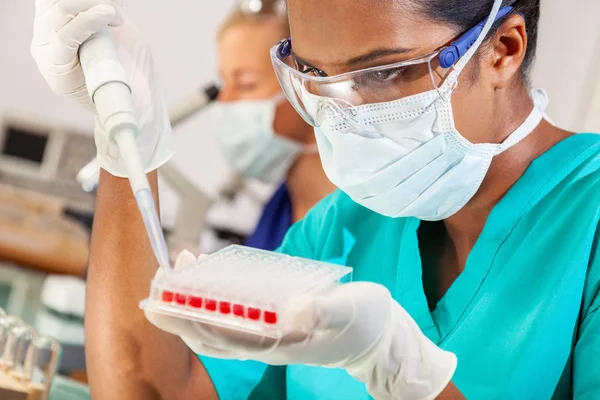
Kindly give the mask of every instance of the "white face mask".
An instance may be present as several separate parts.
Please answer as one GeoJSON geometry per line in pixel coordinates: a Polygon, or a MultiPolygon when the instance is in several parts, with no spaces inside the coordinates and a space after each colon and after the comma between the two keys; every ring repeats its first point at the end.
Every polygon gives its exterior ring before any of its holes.
{"type": "Polygon", "coordinates": [[[248,178],[255,178],[267,183],[277,183],[283,180],[289,170],[300,154],[310,150],[301,144],[276,134],[273,129],[276,107],[285,100],[285,96],[281,94],[270,100],[255,101],[219,102],[214,104],[212,110],[212,117],[218,145],[231,168],[248,178]]]}
{"type": "MultiPolygon", "coordinates": [[[[390,102],[359,106],[355,108],[364,124],[359,129],[344,129],[345,122],[332,114],[315,131],[320,154],[324,169],[330,180],[356,202],[380,214],[391,217],[416,217],[423,220],[440,220],[448,218],[463,208],[479,189],[493,158],[528,136],[541,123],[548,100],[544,91],[533,91],[534,109],[524,123],[501,144],[472,144],[459,133],[455,127],[450,97],[458,82],[458,77],[491,28],[491,23],[487,23],[478,40],[459,62],[439,89],[390,102]]],[[[496,4],[489,20],[495,19],[500,4],[496,4]]]]}

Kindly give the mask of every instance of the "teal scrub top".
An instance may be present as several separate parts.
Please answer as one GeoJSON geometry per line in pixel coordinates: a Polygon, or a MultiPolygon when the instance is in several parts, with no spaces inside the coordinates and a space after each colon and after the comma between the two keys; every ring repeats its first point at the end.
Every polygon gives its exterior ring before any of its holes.
{"type": "MultiPolygon", "coordinates": [[[[361,207],[341,192],[336,192],[317,205],[305,218],[290,229],[280,251],[293,255],[344,264],[354,268],[354,280],[380,283],[388,288],[394,297],[410,314],[428,337],[442,348],[454,352],[459,360],[453,382],[468,399],[546,399],[553,398],[600,399],[600,134],[579,134],[562,141],[535,160],[519,180],[493,209],[478,240],[468,257],[465,268],[431,312],[425,294],[417,231],[422,222],[413,218],[387,218],[361,207]]],[[[302,366],[270,367],[257,363],[201,358],[221,399],[358,400],[370,399],[364,386],[342,370],[302,366]]]]}

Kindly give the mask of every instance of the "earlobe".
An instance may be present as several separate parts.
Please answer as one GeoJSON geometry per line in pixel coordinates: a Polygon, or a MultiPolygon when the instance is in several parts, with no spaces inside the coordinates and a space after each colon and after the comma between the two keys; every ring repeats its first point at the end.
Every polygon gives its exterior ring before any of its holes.
{"type": "Polygon", "coordinates": [[[527,37],[525,21],[521,15],[515,15],[506,20],[499,29],[494,40],[493,57],[493,83],[496,89],[500,89],[508,86],[518,74],[525,57],[527,46],[527,37]]]}

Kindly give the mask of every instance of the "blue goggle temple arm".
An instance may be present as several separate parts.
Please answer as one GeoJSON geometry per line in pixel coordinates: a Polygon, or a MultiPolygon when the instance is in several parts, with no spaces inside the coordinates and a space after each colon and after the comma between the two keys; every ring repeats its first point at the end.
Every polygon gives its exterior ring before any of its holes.
{"type": "MultiPolygon", "coordinates": [[[[441,67],[447,69],[454,65],[471,47],[475,43],[482,31],[484,26],[487,21],[487,17],[477,25],[466,32],[453,42],[446,48],[441,51],[439,55],[439,62],[441,67]]],[[[508,14],[513,10],[513,7],[508,6],[500,9],[496,17],[495,22],[497,22],[508,14]]]]}

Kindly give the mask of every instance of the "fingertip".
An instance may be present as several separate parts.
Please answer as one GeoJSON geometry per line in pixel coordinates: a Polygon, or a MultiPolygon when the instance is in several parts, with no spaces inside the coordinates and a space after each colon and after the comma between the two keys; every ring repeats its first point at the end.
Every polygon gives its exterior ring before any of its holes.
{"type": "Polygon", "coordinates": [[[195,255],[190,251],[187,249],[183,249],[180,254],[179,258],[190,259],[196,259],[195,255]]]}
{"type": "Polygon", "coordinates": [[[303,297],[299,297],[285,304],[281,316],[281,324],[292,331],[305,333],[313,331],[318,324],[319,318],[319,311],[318,302],[314,299],[303,297]]]}
{"type": "Polygon", "coordinates": [[[317,328],[322,329],[345,329],[355,316],[355,299],[351,292],[347,292],[340,287],[334,290],[326,295],[318,297],[313,304],[317,328]]]}
{"type": "Polygon", "coordinates": [[[114,17],[110,23],[109,26],[114,27],[118,27],[122,26],[125,22],[126,18],[125,19],[124,13],[122,9],[119,4],[119,6],[115,8],[115,13],[114,17]]]}
{"type": "Polygon", "coordinates": [[[179,255],[175,263],[174,270],[178,270],[189,264],[193,263],[196,261],[196,257],[194,254],[187,250],[183,250],[179,255]]]}
{"type": "Polygon", "coordinates": [[[114,27],[119,27],[123,25],[124,21],[122,10],[114,5],[103,4],[93,7],[90,12],[94,13],[97,19],[103,21],[107,26],[114,27]]]}
{"type": "Polygon", "coordinates": [[[163,269],[159,267],[156,272],[154,278],[155,279],[160,279],[164,277],[165,273],[163,269]]]}
{"type": "Polygon", "coordinates": [[[117,15],[117,11],[115,7],[108,5],[103,4],[94,7],[89,10],[92,11],[97,15],[105,17],[115,16],[117,15]]]}
{"type": "Polygon", "coordinates": [[[187,328],[188,322],[184,320],[172,317],[149,310],[145,308],[144,312],[146,319],[155,327],[165,332],[175,335],[179,335],[182,333],[187,332],[187,328]]]}
{"type": "Polygon", "coordinates": [[[153,312],[148,310],[149,309],[144,309],[144,314],[147,320],[154,326],[160,329],[160,322],[158,319],[158,315],[153,312]]]}

